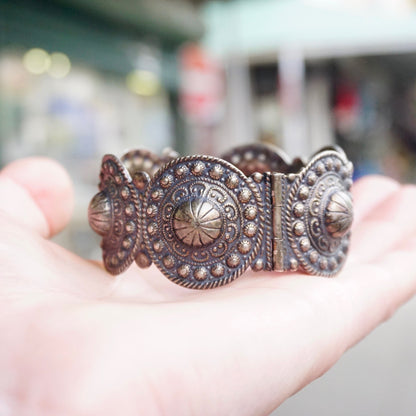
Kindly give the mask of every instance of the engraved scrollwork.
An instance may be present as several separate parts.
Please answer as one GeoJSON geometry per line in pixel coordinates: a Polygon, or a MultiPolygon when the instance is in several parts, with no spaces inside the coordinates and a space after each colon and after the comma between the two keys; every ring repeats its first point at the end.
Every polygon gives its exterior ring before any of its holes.
{"type": "Polygon", "coordinates": [[[239,211],[237,210],[235,205],[233,204],[224,204],[224,211],[226,216],[228,220],[232,221],[236,221],[238,218],[239,211]]]}
{"type": "MultiPolygon", "coordinates": [[[[328,252],[333,250],[330,250],[330,243],[328,239],[324,236],[323,235],[319,235],[317,238],[317,245],[321,252],[328,252]]],[[[331,246],[334,247],[334,246],[335,245],[331,246]]]]}
{"type": "Polygon", "coordinates": [[[213,257],[217,258],[221,257],[227,252],[229,245],[226,241],[222,241],[210,249],[210,253],[213,257]]]}
{"type": "Polygon", "coordinates": [[[315,216],[319,215],[320,205],[320,200],[318,199],[314,199],[310,202],[309,206],[310,210],[310,214],[313,216],[315,216]]]}
{"type": "Polygon", "coordinates": [[[116,236],[120,236],[123,232],[123,223],[121,219],[118,219],[114,221],[113,231],[116,236]]]}
{"type": "Polygon", "coordinates": [[[231,243],[235,241],[239,236],[239,229],[236,223],[229,223],[227,227],[227,232],[226,230],[225,238],[228,243],[231,243]]]}
{"type": "Polygon", "coordinates": [[[114,200],[113,202],[113,206],[114,214],[118,216],[121,214],[123,208],[120,200],[114,200]]]}
{"type": "MultiPolygon", "coordinates": [[[[113,198],[117,197],[118,193],[118,191],[117,187],[114,183],[110,182],[106,187],[106,190],[109,195],[113,198]]],[[[108,181],[108,178],[105,179],[103,179],[108,181]]]]}
{"type": "MultiPolygon", "coordinates": [[[[175,241],[173,241],[171,246],[172,248],[175,253],[182,257],[185,257],[190,255],[190,248],[187,248],[181,244],[175,241]]],[[[173,238],[173,235],[172,236],[173,238]]]]}
{"type": "Polygon", "coordinates": [[[172,200],[175,202],[179,201],[180,200],[189,195],[189,191],[187,188],[181,187],[180,187],[173,192],[172,196],[172,200]]]}
{"type": "Polygon", "coordinates": [[[174,205],[171,203],[167,203],[163,206],[162,211],[162,213],[163,217],[168,218],[170,218],[174,209],[174,205]]]}
{"type": "Polygon", "coordinates": [[[205,251],[195,251],[191,253],[191,259],[196,262],[201,263],[207,262],[209,260],[210,256],[209,252],[204,250],[205,251]]]}
{"type": "Polygon", "coordinates": [[[168,241],[170,241],[174,240],[174,233],[173,233],[169,224],[163,224],[163,230],[165,237],[168,241]]]}
{"type": "Polygon", "coordinates": [[[323,180],[323,181],[318,184],[316,191],[316,196],[321,199],[326,189],[328,184],[323,180]]]}
{"type": "Polygon", "coordinates": [[[200,181],[195,183],[190,184],[189,189],[189,193],[195,196],[202,196],[205,192],[207,188],[206,189],[206,184],[204,184],[204,183],[200,181]]]}
{"type": "Polygon", "coordinates": [[[311,218],[310,221],[310,230],[313,237],[317,238],[321,235],[322,231],[320,225],[319,219],[317,218],[311,218]]]}
{"type": "Polygon", "coordinates": [[[227,197],[225,192],[223,192],[220,188],[216,187],[213,187],[209,189],[209,197],[215,199],[218,203],[223,204],[227,201],[227,197]]]}

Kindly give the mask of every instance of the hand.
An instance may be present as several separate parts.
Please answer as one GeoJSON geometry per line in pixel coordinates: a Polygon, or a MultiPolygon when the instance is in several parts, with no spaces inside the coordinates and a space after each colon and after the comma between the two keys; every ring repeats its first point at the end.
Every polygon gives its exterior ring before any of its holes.
{"type": "Polygon", "coordinates": [[[44,159],[25,159],[7,166],[0,174],[0,340],[0,414],[7,416],[124,415],[266,415],[294,393],[324,373],[352,346],[388,317],[416,292],[416,268],[414,264],[416,244],[416,216],[412,213],[416,202],[416,187],[402,186],[387,178],[369,176],[354,185],[355,215],[352,244],[348,261],[341,274],[331,279],[295,273],[247,273],[229,286],[203,292],[188,290],[173,284],[154,268],[141,270],[134,266],[117,278],[111,277],[97,264],[78,257],[48,240],[66,225],[70,217],[73,197],[68,175],[54,162],[44,159]]]}

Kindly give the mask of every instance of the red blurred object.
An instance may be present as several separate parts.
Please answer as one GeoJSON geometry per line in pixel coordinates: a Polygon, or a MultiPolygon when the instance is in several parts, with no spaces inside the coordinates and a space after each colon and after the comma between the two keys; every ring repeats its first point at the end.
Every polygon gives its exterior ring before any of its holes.
{"type": "Polygon", "coordinates": [[[180,98],[181,106],[187,118],[198,123],[205,124],[210,124],[216,121],[221,113],[224,95],[224,85],[223,72],[220,66],[197,44],[187,44],[182,50],[180,55],[181,75],[181,91],[180,98]]]}

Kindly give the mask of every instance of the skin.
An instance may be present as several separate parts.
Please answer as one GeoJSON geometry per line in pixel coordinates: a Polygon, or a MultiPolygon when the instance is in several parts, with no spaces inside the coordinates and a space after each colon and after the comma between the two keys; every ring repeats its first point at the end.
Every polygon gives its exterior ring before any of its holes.
{"type": "Polygon", "coordinates": [[[416,216],[412,215],[416,200],[416,187],[400,184],[384,177],[367,177],[354,184],[355,216],[351,248],[347,264],[337,277],[331,279],[295,273],[285,274],[248,272],[228,286],[204,292],[188,290],[172,283],[153,267],[143,271],[134,266],[116,279],[106,273],[99,264],[79,258],[48,239],[65,227],[71,216],[73,193],[68,175],[59,165],[47,159],[31,158],[12,163],[0,173],[0,378],[0,414],[5,416],[70,415],[124,415],[267,415],[287,398],[324,373],[350,348],[395,312],[398,307],[412,297],[416,290],[416,270],[414,263],[416,244],[416,216]]]}

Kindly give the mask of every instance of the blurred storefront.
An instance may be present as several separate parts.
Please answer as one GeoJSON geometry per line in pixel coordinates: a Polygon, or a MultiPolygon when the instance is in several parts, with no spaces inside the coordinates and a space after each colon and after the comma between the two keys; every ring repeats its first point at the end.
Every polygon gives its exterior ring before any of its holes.
{"type": "Polygon", "coordinates": [[[385,173],[401,180],[416,181],[416,70],[416,12],[414,0],[233,0],[226,1],[172,0],[14,0],[0,0],[0,164],[28,155],[46,155],[57,159],[68,168],[76,184],[77,204],[73,225],[64,243],[89,256],[89,247],[97,247],[86,223],[86,205],[96,189],[100,159],[104,153],[123,154],[127,149],[145,147],[158,153],[168,145],[183,153],[219,154],[235,145],[255,141],[273,143],[283,148],[291,156],[308,156],[322,146],[339,142],[356,164],[356,176],[371,172],[385,173]]]}
{"type": "Polygon", "coordinates": [[[198,40],[202,34],[203,26],[194,3],[189,1],[146,0],[124,1],[99,0],[86,2],[78,0],[0,0],[0,163],[4,164],[13,159],[31,155],[44,155],[55,158],[67,167],[75,183],[77,205],[73,222],[69,231],[61,237],[63,243],[84,255],[91,255],[90,247],[97,247],[86,223],[86,209],[89,200],[96,190],[100,160],[104,153],[113,153],[120,156],[128,149],[143,147],[159,152],[167,146],[183,149],[183,123],[178,107],[180,79],[179,68],[179,51],[184,42],[198,40]]]}
{"type": "Polygon", "coordinates": [[[356,165],[356,176],[368,173],[384,173],[401,180],[416,181],[416,141],[415,102],[416,74],[416,2],[409,0],[371,0],[366,1],[328,0],[236,0],[227,2],[209,2],[204,8],[204,17],[207,28],[203,46],[225,67],[227,92],[224,117],[215,127],[216,148],[221,148],[237,142],[258,140],[273,143],[282,147],[292,156],[300,155],[308,156],[322,146],[337,143],[343,146],[356,165]]]}

